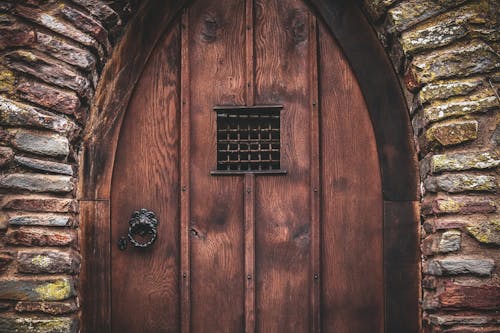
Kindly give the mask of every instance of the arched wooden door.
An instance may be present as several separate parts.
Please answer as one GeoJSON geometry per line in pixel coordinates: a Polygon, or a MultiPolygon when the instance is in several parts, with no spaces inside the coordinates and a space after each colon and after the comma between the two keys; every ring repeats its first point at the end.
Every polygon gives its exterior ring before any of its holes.
{"type": "MultiPolygon", "coordinates": [[[[387,314],[388,300],[384,239],[384,221],[387,217],[383,195],[378,151],[369,111],[359,84],[348,62],[326,25],[301,0],[206,0],[194,2],[173,21],[155,47],[134,89],[119,134],[110,192],[110,271],[111,327],[113,332],[384,332],[389,327],[406,327],[392,322],[395,316],[387,314]],[[155,214],[158,222],[156,242],[145,248],[135,247],[127,237],[132,213],[143,208],[155,214]]],[[[147,242],[153,234],[133,235],[140,242],[147,242]]]]}

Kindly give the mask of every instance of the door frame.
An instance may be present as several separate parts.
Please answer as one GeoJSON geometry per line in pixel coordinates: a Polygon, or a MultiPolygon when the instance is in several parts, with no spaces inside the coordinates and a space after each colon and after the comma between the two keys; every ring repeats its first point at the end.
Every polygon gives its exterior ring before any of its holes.
{"type": "MultiPolygon", "coordinates": [[[[346,0],[306,0],[317,17],[323,20],[335,38],[351,66],[358,80],[367,105],[374,130],[380,166],[383,197],[383,213],[385,333],[420,332],[420,312],[419,307],[420,287],[419,232],[419,181],[417,160],[409,114],[402,88],[389,58],[356,1],[346,0]]],[[[128,24],[121,40],[115,48],[102,73],[91,108],[90,119],[86,129],[80,163],[78,198],[80,205],[81,250],[83,260],[81,276],[82,332],[109,332],[111,323],[111,298],[110,189],[115,155],[122,121],[134,88],[157,42],[190,0],[150,0],[144,2],[128,24]]]]}

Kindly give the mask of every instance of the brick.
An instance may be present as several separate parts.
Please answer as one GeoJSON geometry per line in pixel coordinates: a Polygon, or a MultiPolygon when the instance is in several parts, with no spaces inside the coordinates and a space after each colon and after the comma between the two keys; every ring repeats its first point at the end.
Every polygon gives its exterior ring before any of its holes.
{"type": "Polygon", "coordinates": [[[427,140],[431,142],[435,141],[444,146],[454,145],[470,141],[477,139],[478,131],[478,122],[475,120],[460,120],[452,120],[435,123],[427,130],[425,135],[427,140]]]}
{"type": "Polygon", "coordinates": [[[487,213],[495,212],[497,209],[495,202],[487,198],[460,196],[440,196],[433,198],[426,196],[423,201],[422,206],[422,215],[435,215],[455,213],[462,214],[487,213]]]}
{"type": "Polygon", "coordinates": [[[450,284],[445,286],[444,291],[440,292],[438,296],[439,302],[441,308],[457,310],[464,309],[489,310],[497,310],[500,306],[500,286],[489,285],[473,286],[450,284]]]}
{"type": "Polygon", "coordinates": [[[493,49],[484,42],[475,40],[470,42],[458,44],[442,49],[437,50],[424,54],[415,56],[410,65],[409,77],[407,78],[410,88],[413,86],[419,86],[423,84],[439,80],[459,76],[469,76],[475,74],[486,73],[500,67],[500,63],[499,58],[493,49]]]}
{"type": "Polygon", "coordinates": [[[69,66],[55,60],[42,55],[39,55],[29,51],[19,50],[10,52],[5,56],[7,60],[7,66],[13,70],[32,75],[44,81],[58,86],[63,88],[67,88],[73,90],[79,94],[79,96],[85,97],[90,99],[93,94],[90,81],[75,70],[69,66]]]}
{"type": "Polygon", "coordinates": [[[30,126],[52,130],[62,133],[67,133],[73,135],[78,131],[78,126],[73,122],[63,117],[42,110],[29,105],[13,101],[2,96],[0,96],[0,125],[13,126],[30,126]]]}
{"type": "Polygon", "coordinates": [[[10,264],[13,260],[13,256],[10,253],[6,252],[1,252],[0,255],[0,272],[2,272],[6,270],[6,269],[10,264]]]}
{"type": "Polygon", "coordinates": [[[31,301],[59,301],[64,300],[76,295],[74,281],[68,278],[40,279],[31,279],[10,278],[6,279],[0,279],[0,299],[31,301]]]}
{"type": "Polygon", "coordinates": [[[494,168],[500,165],[500,157],[496,151],[488,151],[484,152],[472,152],[466,153],[444,154],[433,155],[430,160],[430,171],[433,173],[437,173],[445,171],[461,171],[475,169],[487,169],[494,168]]]}
{"type": "Polygon", "coordinates": [[[4,49],[14,47],[29,46],[33,44],[36,40],[35,31],[30,27],[19,23],[14,21],[10,21],[8,25],[0,24],[0,49],[4,49]]]}
{"type": "Polygon", "coordinates": [[[8,174],[0,176],[0,188],[16,190],[24,190],[34,192],[43,192],[66,193],[73,191],[73,183],[71,177],[59,175],[29,174],[27,173],[23,174],[17,173],[15,174],[8,174]]]}
{"type": "Polygon", "coordinates": [[[444,333],[498,333],[499,330],[498,327],[484,327],[484,326],[479,328],[469,327],[459,326],[461,327],[455,327],[441,331],[444,333]]]}
{"type": "Polygon", "coordinates": [[[80,107],[80,101],[76,94],[72,91],[62,90],[39,82],[27,80],[21,80],[17,86],[17,91],[20,97],[34,103],[61,113],[70,114],[75,114],[80,107]]]}
{"type": "Polygon", "coordinates": [[[96,60],[92,53],[87,50],[66,42],[63,40],[54,36],[40,32],[37,32],[37,48],[42,51],[68,64],[76,66],[87,71],[94,69],[96,65],[96,60]]]}
{"type": "Polygon", "coordinates": [[[7,165],[13,160],[14,156],[14,154],[11,148],[7,147],[0,146],[0,167],[3,167],[7,165]]]}
{"type": "Polygon", "coordinates": [[[483,80],[479,78],[470,78],[466,79],[458,79],[438,81],[430,83],[426,85],[419,91],[418,95],[422,103],[426,103],[431,101],[441,99],[439,100],[447,99],[451,97],[462,96],[468,95],[475,91],[483,85],[483,80]]]}
{"type": "Polygon", "coordinates": [[[5,196],[3,199],[2,205],[4,209],[8,209],[35,212],[45,212],[68,213],[73,213],[77,212],[77,202],[72,199],[57,198],[36,196],[5,196]]]}
{"type": "Polygon", "coordinates": [[[494,267],[494,259],[476,257],[456,256],[449,256],[441,259],[429,259],[424,265],[423,270],[425,274],[440,276],[469,274],[481,276],[490,276],[494,267]]]}
{"type": "Polygon", "coordinates": [[[69,153],[69,141],[66,137],[52,133],[28,131],[29,130],[17,130],[14,135],[11,141],[12,145],[17,149],[40,155],[55,156],[62,156],[66,157],[69,153]]]}
{"type": "Polygon", "coordinates": [[[73,172],[71,165],[57,162],[43,160],[37,159],[21,156],[15,156],[15,160],[18,164],[31,169],[43,171],[60,174],[72,176],[73,172]]]}
{"type": "Polygon", "coordinates": [[[65,215],[43,214],[34,214],[28,215],[22,214],[24,215],[15,215],[10,217],[8,221],[10,225],[17,226],[42,226],[59,227],[72,226],[72,217],[65,215]]]}
{"type": "Polygon", "coordinates": [[[428,191],[432,192],[445,191],[443,192],[455,193],[469,191],[488,191],[493,192],[497,189],[496,178],[493,176],[480,175],[464,174],[446,174],[444,175],[427,177],[424,182],[424,186],[428,191]]]}
{"type": "Polygon", "coordinates": [[[56,250],[44,250],[42,251],[19,251],[17,257],[17,266],[18,272],[23,273],[41,274],[45,273],[50,274],[62,273],[71,274],[79,273],[80,261],[79,255],[73,252],[64,252],[56,250]]]}
{"type": "Polygon", "coordinates": [[[441,101],[432,103],[428,106],[425,106],[423,111],[424,117],[424,121],[426,124],[453,117],[461,116],[476,113],[484,113],[499,107],[500,105],[493,90],[489,89],[485,89],[475,93],[475,94],[462,97],[452,98],[442,102],[441,101]]]}
{"type": "Polygon", "coordinates": [[[0,332],[11,332],[34,333],[78,333],[78,321],[73,318],[66,318],[62,317],[56,318],[27,318],[2,316],[0,319],[0,332]]]}
{"type": "Polygon", "coordinates": [[[5,243],[11,245],[36,246],[53,246],[57,247],[75,245],[77,238],[76,233],[72,230],[57,230],[35,229],[22,227],[18,229],[9,229],[5,236],[5,243]]]}
{"type": "Polygon", "coordinates": [[[20,313],[41,313],[53,315],[57,315],[73,313],[78,311],[78,306],[74,301],[54,302],[39,302],[23,301],[19,301],[15,306],[15,310],[20,313]]]}

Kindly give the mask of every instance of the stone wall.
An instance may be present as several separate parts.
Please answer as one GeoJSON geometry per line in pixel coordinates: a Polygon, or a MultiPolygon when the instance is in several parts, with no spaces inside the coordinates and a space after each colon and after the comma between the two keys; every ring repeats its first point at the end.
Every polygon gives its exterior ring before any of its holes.
{"type": "MultiPolygon", "coordinates": [[[[86,123],[94,91],[103,68],[129,17],[138,6],[132,1],[76,0],[19,0],[10,2],[0,1],[0,206],[0,331],[37,332],[77,332],[79,323],[78,280],[80,261],[78,235],[78,203],[75,198],[81,135],[86,123]]],[[[472,1],[454,0],[365,0],[364,7],[406,87],[421,165],[423,199],[422,210],[423,297],[422,302],[424,329],[429,332],[462,333],[499,331],[500,323],[500,221],[498,213],[497,179],[499,134],[500,34],[498,24],[499,5],[497,0],[472,1]]]]}

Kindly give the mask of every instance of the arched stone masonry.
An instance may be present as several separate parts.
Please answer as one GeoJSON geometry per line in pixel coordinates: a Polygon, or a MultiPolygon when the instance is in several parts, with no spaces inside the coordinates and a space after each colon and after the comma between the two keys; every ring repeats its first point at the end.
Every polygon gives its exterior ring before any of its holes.
{"type": "MultiPolygon", "coordinates": [[[[139,6],[135,1],[71,0],[0,1],[0,206],[0,331],[47,332],[77,332],[79,325],[79,278],[80,259],[77,197],[80,147],[95,90],[104,67],[128,22],[139,6]]],[[[493,332],[499,330],[500,288],[500,221],[498,213],[499,117],[500,52],[499,3],[493,0],[365,0],[363,6],[387,51],[405,87],[413,124],[422,180],[422,318],[424,331],[454,333],[493,332]]]]}

